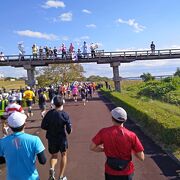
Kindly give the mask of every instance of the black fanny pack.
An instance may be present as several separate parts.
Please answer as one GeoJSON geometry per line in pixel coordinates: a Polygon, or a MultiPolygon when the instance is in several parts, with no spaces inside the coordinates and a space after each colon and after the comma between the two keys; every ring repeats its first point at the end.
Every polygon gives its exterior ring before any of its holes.
{"type": "Polygon", "coordinates": [[[118,158],[107,157],[106,164],[107,162],[108,166],[115,170],[121,171],[121,170],[125,169],[128,165],[128,163],[133,159],[131,158],[130,160],[116,159],[118,158]]]}

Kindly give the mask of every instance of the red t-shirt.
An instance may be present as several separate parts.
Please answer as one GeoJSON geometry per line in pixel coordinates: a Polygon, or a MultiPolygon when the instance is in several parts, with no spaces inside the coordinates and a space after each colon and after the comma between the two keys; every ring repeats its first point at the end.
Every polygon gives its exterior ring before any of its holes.
{"type": "MultiPolygon", "coordinates": [[[[118,126],[112,126],[110,127],[101,129],[92,140],[96,145],[103,145],[104,147],[104,152],[107,157],[114,157],[126,160],[130,160],[132,152],[137,153],[143,151],[144,151],[144,149],[140,141],[134,132],[130,131],[124,127],[118,126]]],[[[105,166],[105,172],[110,175],[129,175],[133,173],[134,171],[134,166],[131,160],[128,165],[126,169],[119,171],[111,169],[106,163],[105,166]]]]}

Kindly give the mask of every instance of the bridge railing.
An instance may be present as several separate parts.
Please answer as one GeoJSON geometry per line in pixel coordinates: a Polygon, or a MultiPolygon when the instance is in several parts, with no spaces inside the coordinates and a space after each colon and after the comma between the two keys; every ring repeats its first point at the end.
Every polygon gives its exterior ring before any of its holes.
{"type": "MultiPolygon", "coordinates": [[[[97,50],[96,53],[96,57],[94,58],[108,58],[112,59],[118,57],[122,57],[120,58],[127,59],[132,58],[137,59],[141,57],[142,58],[153,57],[157,57],[157,58],[161,56],[162,58],[163,56],[170,57],[176,55],[180,55],[180,49],[164,49],[162,50],[157,50],[153,51],[149,50],[128,51],[120,51],[108,52],[104,52],[104,50],[97,50]]],[[[38,60],[67,60],[65,59],[69,60],[74,58],[70,55],[72,54],[68,54],[62,58],[62,54],[57,54],[57,56],[54,55],[50,56],[44,55],[46,54],[40,55],[38,53],[37,57],[35,57],[31,54],[32,55],[9,55],[1,57],[0,56],[0,61],[11,61],[15,60],[22,61],[27,60],[31,61],[38,60]]],[[[82,55],[81,59],[90,59],[88,60],[94,59],[91,57],[91,53],[87,53],[86,56],[82,55]]],[[[76,55],[77,57],[77,54],[76,55]]]]}

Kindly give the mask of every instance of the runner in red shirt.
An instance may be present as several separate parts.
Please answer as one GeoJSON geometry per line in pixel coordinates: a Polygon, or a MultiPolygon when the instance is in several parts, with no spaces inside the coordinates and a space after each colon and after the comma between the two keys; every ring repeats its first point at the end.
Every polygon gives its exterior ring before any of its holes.
{"type": "Polygon", "coordinates": [[[127,129],[123,126],[123,124],[127,119],[127,115],[126,111],[122,108],[121,107],[117,107],[111,111],[112,117],[113,126],[101,129],[93,138],[90,147],[91,150],[97,152],[104,152],[107,158],[107,160],[105,166],[105,180],[132,180],[133,175],[134,171],[134,166],[132,162],[132,154],[133,154],[139,159],[142,161],[144,160],[144,149],[140,141],[134,132],[131,131],[127,129]]]}

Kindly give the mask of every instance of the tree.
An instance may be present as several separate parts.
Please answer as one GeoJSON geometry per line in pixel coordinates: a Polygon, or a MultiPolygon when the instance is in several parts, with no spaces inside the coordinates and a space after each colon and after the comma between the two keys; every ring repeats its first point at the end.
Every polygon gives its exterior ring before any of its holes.
{"type": "Polygon", "coordinates": [[[175,71],[174,76],[176,76],[180,77],[180,68],[177,68],[176,73],[175,71]]]}
{"type": "Polygon", "coordinates": [[[146,82],[152,80],[154,80],[156,78],[154,77],[149,73],[142,73],[144,74],[139,77],[142,78],[143,81],[146,82]]]}
{"type": "Polygon", "coordinates": [[[87,80],[88,81],[93,82],[97,82],[104,81],[102,82],[107,81],[111,80],[107,77],[104,77],[92,75],[88,77],[87,80]]]}
{"type": "Polygon", "coordinates": [[[47,67],[43,68],[37,72],[37,78],[39,86],[48,86],[51,84],[57,85],[61,82],[63,83],[75,81],[75,80],[82,81],[84,78],[84,74],[83,76],[84,71],[83,66],[77,63],[72,64],[74,63],[70,64],[62,64],[58,65],[56,64],[50,65],[47,67]]]}

